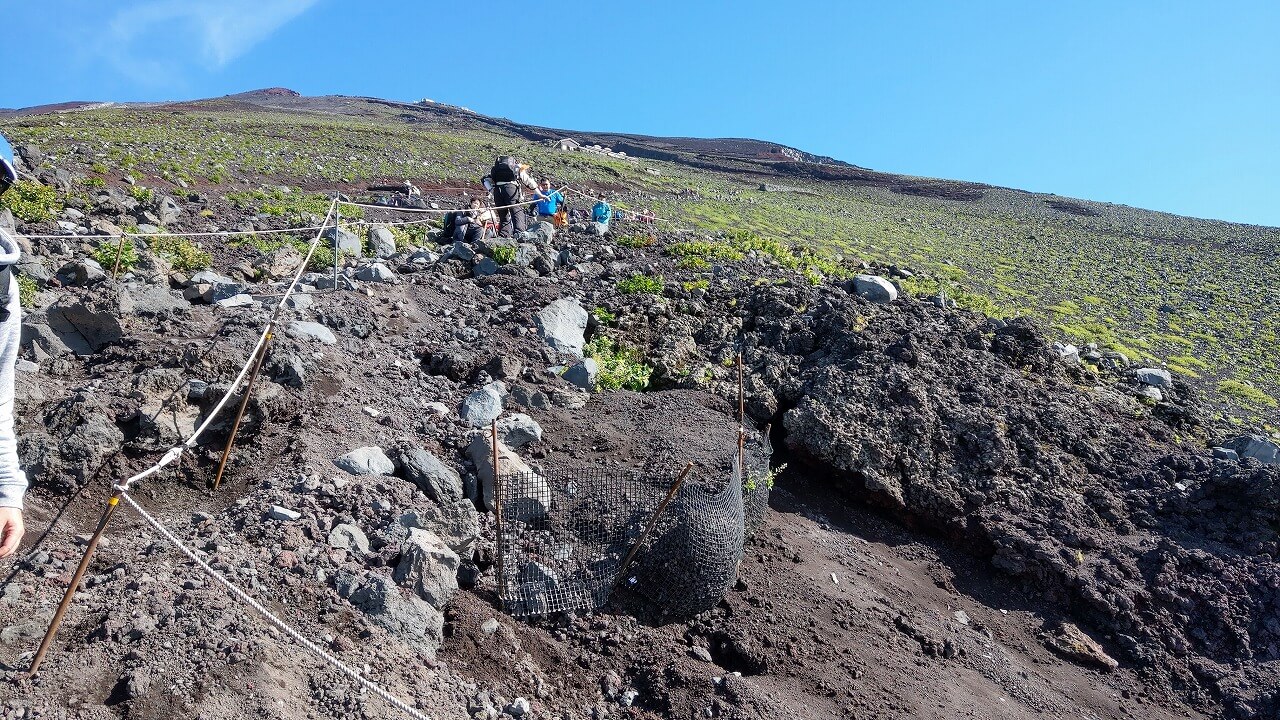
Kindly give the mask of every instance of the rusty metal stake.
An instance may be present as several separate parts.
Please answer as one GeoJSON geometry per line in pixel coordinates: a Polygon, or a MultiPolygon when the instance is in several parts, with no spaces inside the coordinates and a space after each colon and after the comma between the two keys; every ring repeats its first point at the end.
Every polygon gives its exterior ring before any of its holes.
{"type": "Polygon", "coordinates": [[[660,516],[675,496],[684,481],[693,467],[693,463],[689,462],[683,470],[677,477],[666,496],[655,510],[644,532],[626,556],[615,578],[613,586],[618,585],[624,577],[626,571],[641,547],[653,531],[660,516]]]}
{"type": "Polygon", "coordinates": [[[121,261],[124,243],[128,236],[126,234],[122,234],[117,247],[117,252],[112,271],[112,278],[115,280],[121,261]]]}
{"type": "Polygon", "coordinates": [[[32,661],[27,677],[33,677],[37,672],[55,637],[74,596],[110,520],[118,507],[121,492],[117,490],[110,498],[94,533],[91,537],[81,561],[71,580],[66,592],[32,661]]]}
{"type": "Polygon", "coordinates": [[[218,468],[213,487],[214,492],[218,490],[236,437],[248,404],[252,391],[268,350],[271,341],[273,337],[273,331],[268,331],[266,338],[259,351],[255,364],[248,381],[244,388],[244,394],[221,459],[218,468]]]}
{"type": "Polygon", "coordinates": [[[493,472],[493,487],[496,537],[495,566],[497,577],[498,594],[500,604],[504,595],[505,585],[505,578],[503,572],[502,558],[503,554],[502,489],[500,483],[500,475],[497,429],[496,418],[492,421],[491,428],[492,458],[493,472]]]}

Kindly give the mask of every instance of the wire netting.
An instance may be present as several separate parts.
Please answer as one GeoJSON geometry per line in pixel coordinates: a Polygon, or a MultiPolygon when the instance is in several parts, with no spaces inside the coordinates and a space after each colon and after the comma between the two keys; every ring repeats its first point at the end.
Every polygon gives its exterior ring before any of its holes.
{"type": "Polygon", "coordinates": [[[678,475],[678,463],[662,463],[659,470],[586,470],[505,474],[500,477],[499,593],[505,610],[519,617],[602,607],[619,583],[649,602],[660,614],[691,615],[713,607],[735,582],[745,540],[763,524],[770,486],[769,459],[772,450],[765,439],[743,452],[747,473],[740,472],[737,448],[720,471],[693,472],[663,511],[622,578],[618,576],[625,558],[644,532],[678,475]]]}

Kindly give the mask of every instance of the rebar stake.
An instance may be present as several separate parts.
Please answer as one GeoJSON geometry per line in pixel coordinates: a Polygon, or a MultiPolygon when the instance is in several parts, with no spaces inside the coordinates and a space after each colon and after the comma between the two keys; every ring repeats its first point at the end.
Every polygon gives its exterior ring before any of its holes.
{"type": "Polygon", "coordinates": [[[617,586],[622,580],[626,571],[641,547],[653,531],[660,516],[675,496],[684,481],[693,467],[693,462],[689,462],[677,477],[666,496],[655,510],[645,530],[626,556],[615,578],[613,586],[617,586]]]}
{"type": "Polygon", "coordinates": [[[244,394],[219,464],[213,487],[214,492],[218,491],[236,437],[244,415],[256,381],[273,337],[273,331],[269,330],[256,358],[254,367],[247,383],[244,388],[244,394]]]}
{"type": "Polygon", "coordinates": [[[110,520],[117,508],[122,491],[118,490],[110,497],[94,533],[91,537],[81,561],[71,580],[62,600],[32,661],[27,677],[31,678],[36,674],[55,637],[74,596],[110,520]]]}
{"type": "Polygon", "coordinates": [[[111,273],[113,279],[115,279],[121,262],[124,242],[128,236],[126,234],[122,234],[119,242],[117,246],[117,252],[111,273]]]}
{"type": "Polygon", "coordinates": [[[500,605],[505,594],[505,580],[502,561],[503,545],[502,490],[500,483],[500,478],[498,442],[496,418],[491,422],[492,461],[493,469],[493,488],[496,538],[495,567],[497,574],[497,585],[500,605]]]}

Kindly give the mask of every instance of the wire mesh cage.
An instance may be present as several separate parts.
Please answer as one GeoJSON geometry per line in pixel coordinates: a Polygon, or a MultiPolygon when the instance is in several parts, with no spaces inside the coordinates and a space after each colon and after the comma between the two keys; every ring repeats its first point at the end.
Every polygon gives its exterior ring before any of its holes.
{"type": "Polygon", "coordinates": [[[499,593],[505,610],[515,616],[533,616],[600,607],[607,603],[616,584],[622,583],[650,602],[663,614],[694,614],[713,606],[735,582],[745,539],[763,524],[770,483],[768,441],[764,439],[739,453],[736,449],[725,466],[731,470],[684,481],[660,515],[655,513],[672,488],[678,474],[665,470],[595,470],[502,474],[498,481],[499,538],[498,543],[499,593]],[[626,556],[644,538],[625,577],[619,577],[626,556]],[[740,454],[748,470],[744,475],[738,461],[740,454]],[[643,535],[650,522],[655,527],[647,537],[643,535]]]}

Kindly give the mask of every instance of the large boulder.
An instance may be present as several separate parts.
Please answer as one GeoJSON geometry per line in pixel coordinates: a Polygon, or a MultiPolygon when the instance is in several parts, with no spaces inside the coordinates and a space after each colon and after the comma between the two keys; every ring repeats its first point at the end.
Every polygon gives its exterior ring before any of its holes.
{"type": "Polygon", "coordinates": [[[562,298],[553,302],[537,313],[535,320],[538,328],[548,345],[559,352],[579,358],[583,357],[584,336],[588,320],[588,313],[575,298],[562,298]]]}
{"type": "Polygon", "coordinates": [[[1226,442],[1223,447],[1234,451],[1240,459],[1253,458],[1264,464],[1275,465],[1280,465],[1280,445],[1260,435],[1243,435],[1226,442]]]}
{"type": "Polygon", "coordinates": [[[598,377],[599,369],[598,363],[593,358],[586,358],[570,367],[562,376],[564,380],[578,387],[588,390],[595,389],[598,377]]]}
{"type": "Polygon", "coordinates": [[[367,237],[369,246],[372,253],[375,257],[382,259],[388,258],[396,254],[397,250],[395,236],[387,227],[375,226],[369,229],[367,237]]]}
{"type": "Polygon", "coordinates": [[[433,533],[422,529],[410,528],[408,538],[402,543],[400,560],[395,568],[393,576],[397,583],[412,590],[436,609],[443,610],[458,588],[457,573],[461,559],[442,539],[433,533]]]}
{"type": "Polygon", "coordinates": [[[85,356],[94,354],[107,345],[121,340],[125,336],[118,303],[98,302],[94,299],[82,301],[70,296],[61,297],[48,308],[45,317],[48,325],[64,345],[77,355],[85,356]]]}
{"type": "Polygon", "coordinates": [[[256,262],[254,266],[264,275],[269,278],[276,279],[290,278],[294,275],[305,259],[302,253],[290,245],[285,245],[270,252],[256,262]]]}
{"type": "Polygon", "coordinates": [[[369,446],[356,449],[334,460],[335,465],[353,475],[391,475],[395,469],[394,464],[380,447],[369,446]]]}
{"type": "Polygon", "coordinates": [[[329,328],[319,323],[307,321],[293,321],[286,327],[286,334],[296,339],[303,340],[314,340],[331,345],[336,343],[336,336],[329,328]]]}
{"type": "MultiPolygon", "coordinates": [[[[511,487],[504,494],[508,505],[503,509],[506,517],[525,522],[530,522],[545,517],[551,505],[550,488],[545,479],[499,439],[498,446],[498,471],[508,480],[518,483],[518,487],[511,487]]],[[[488,433],[475,433],[467,448],[467,454],[474,464],[481,483],[481,499],[485,509],[494,510],[494,482],[493,445],[488,433]]]]}
{"type": "Polygon", "coordinates": [[[463,497],[463,484],[459,473],[422,447],[408,447],[400,451],[397,458],[402,476],[416,485],[432,500],[438,503],[443,503],[457,501],[463,497]]]}
{"type": "Polygon", "coordinates": [[[359,257],[363,256],[363,244],[357,235],[343,228],[335,227],[328,227],[323,232],[322,237],[330,241],[331,247],[335,248],[346,256],[359,257]]]}
{"type": "Polygon", "coordinates": [[[383,263],[373,263],[359,268],[356,273],[356,279],[361,281],[368,282],[387,283],[394,284],[399,282],[397,277],[394,272],[383,263]]]}
{"type": "Polygon", "coordinates": [[[898,290],[892,283],[883,277],[859,274],[855,276],[852,282],[853,293],[871,302],[883,304],[895,301],[898,296],[898,290]]]}
{"type": "Polygon", "coordinates": [[[522,413],[513,413],[498,420],[497,425],[500,440],[508,446],[518,450],[536,441],[541,440],[543,432],[539,424],[531,417],[522,413]]]}
{"type": "Polygon", "coordinates": [[[482,427],[489,424],[499,416],[503,409],[503,396],[496,383],[491,383],[472,392],[463,401],[460,408],[460,417],[473,427],[482,427]]]}
{"type": "Polygon", "coordinates": [[[63,265],[57,272],[57,279],[65,286],[75,286],[90,285],[107,279],[107,273],[101,265],[92,258],[79,258],[63,265]]]}
{"type": "Polygon", "coordinates": [[[367,614],[376,625],[409,642],[419,649],[433,655],[443,641],[443,630],[444,618],[440,611],[427,602],[414,595],[403,593],[392,578],[380,575],[373,575],[351,592],[349,598],[352,604],[367,614]]]}
{"type": "Polygon", "coordinates": [[[1142,384],[1158,388],[1166,388],[1172,386],[1172,378],[1170,372],[1164,369],[1147,367],[1138,369],[1135,372],[1136,379],[1142,384]]]}
{"type": "Polygon", "coordinates": [[[399,519],[399,524],[409,529],[418,528],[428,530],[441,539],[449,548],[462,557],[470,557],[475,543],[481,535],[480,516],[472,500],[460,499],[451,502],[427,504],[420,508],[406,512],[399,519]]]}
{"type": "Polygon", "coordinates": [[[351,524],[339,524],[330,531],[327,539],[329,545],[335,548],[344,549],[362,555],[368,554],[370,550],[370,545],[368,537],[358,526],[351,524]]]}

